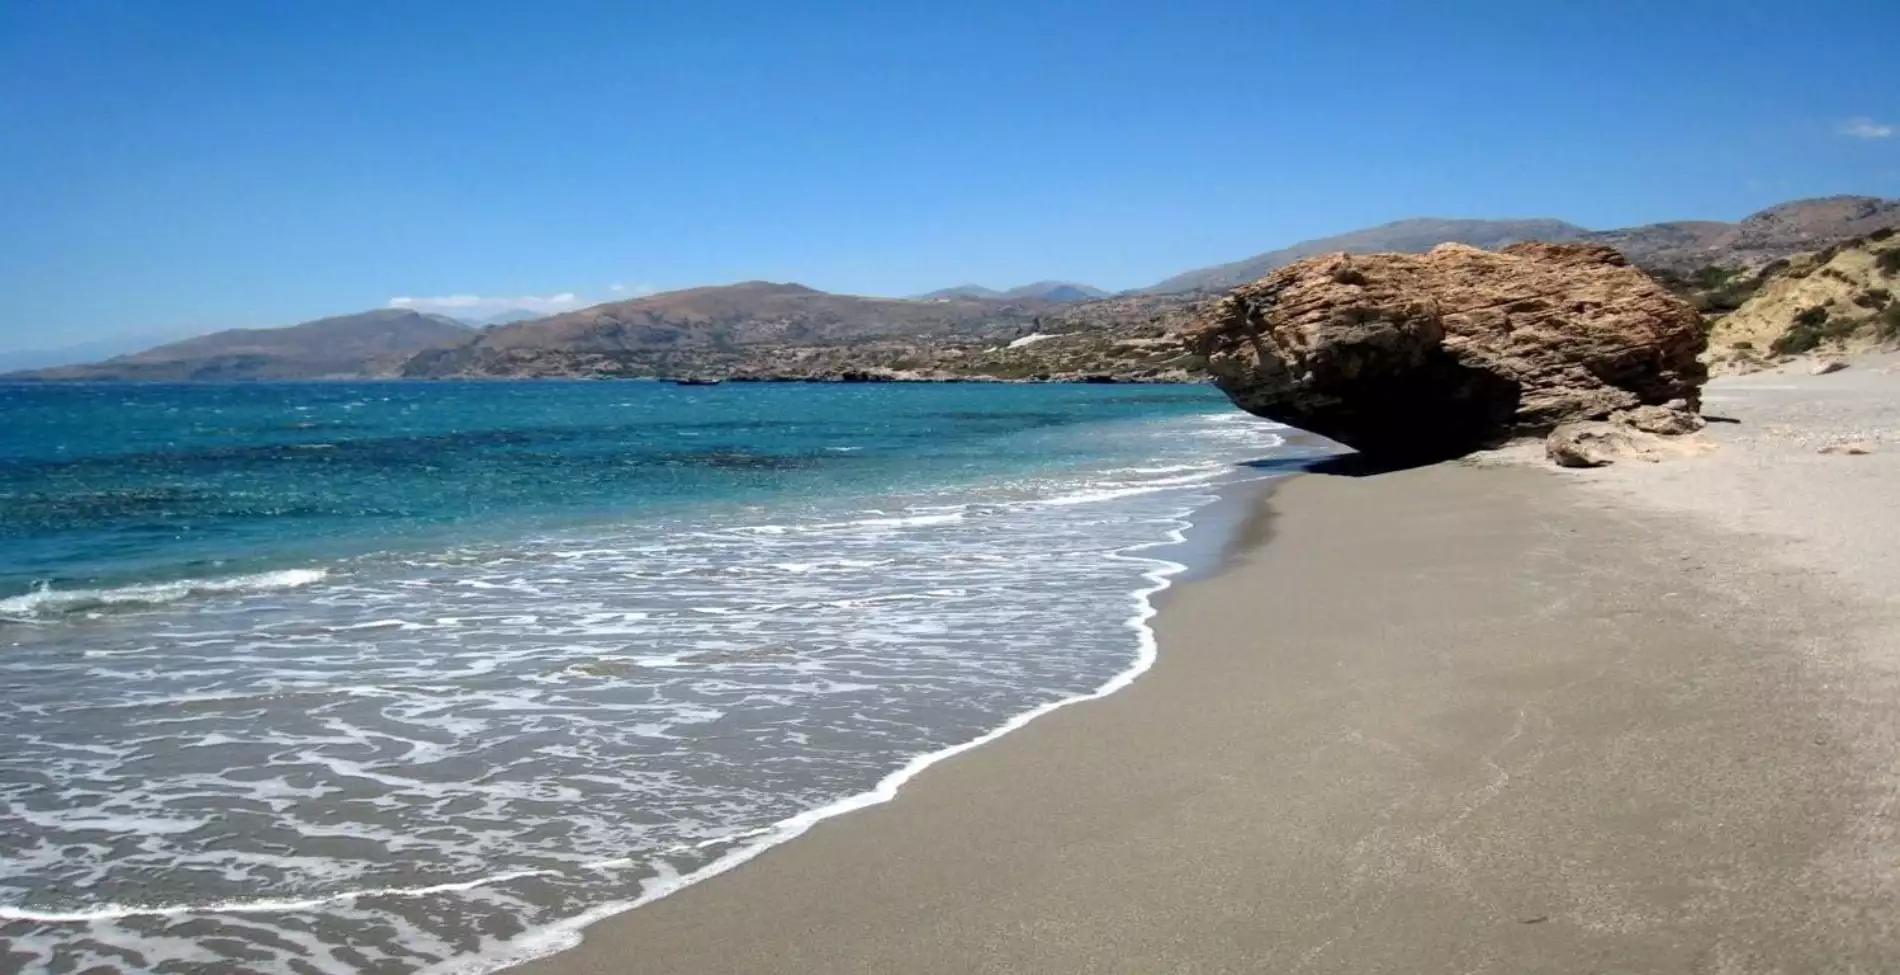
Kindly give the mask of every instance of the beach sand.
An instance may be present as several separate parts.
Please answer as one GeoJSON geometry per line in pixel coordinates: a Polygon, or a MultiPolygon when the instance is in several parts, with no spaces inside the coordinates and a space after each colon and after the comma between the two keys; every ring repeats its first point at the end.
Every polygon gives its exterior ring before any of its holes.
{"type": "MultiPolygon", "coordinates": [[[[1613,473],[1594,482],[1538,468],[1462,462],[1368,477],[1298,476],[1260,503],[1230,566],[1163,594],[1157,666],[1121,694],[1063,710],[923,773],[890,803],[835,819],[735,870],[589,929],[581,947],[525,965],[531,973],[697,973],[1886,972],[1900,970],[1900,841],[1893,832],[1900,725],[1900,582],[1889,554],[1900,545],[1900,490],[1830,487],[1867,476],[1862,457],[1821,457],[1799,447],[1808,475],[1779,473],[1753,488],[1730,481],[1751,475],[1776,395],[1717,387],[1710,409],[1742,418],[1714,458],[1613,473]],[[1783,508],[1807,489],[1858,515],[1737,514],[1744,498],[1783,508]],[[1893,542],[1826,538],[1849,529],[1893,542]]],[[[1878,401],[1900,382],[1868,371],[1859,380],[1878,401]]]]}

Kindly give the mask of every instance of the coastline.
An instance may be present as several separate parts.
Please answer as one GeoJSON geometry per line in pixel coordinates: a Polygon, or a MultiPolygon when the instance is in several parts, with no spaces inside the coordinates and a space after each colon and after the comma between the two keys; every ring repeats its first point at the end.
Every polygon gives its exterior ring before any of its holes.
{"type": "MultiPolygon", "coordinates": [[[[1128,688],[1155,666],[1159,647],[1153,624],[1167,592],[1183,582],[1216,576],[1237,562],[1244,543],[1259,541],[1261,504],[1286,477],[1267,475],[1229,483],[1216,489],[1213,499],[1181,515],[1166,538],[1116,551],[1109,558],[1145,564],[1144,586],[1129,593],[1134,612],[1125,623],[1137,636],[1136,656],[1129,666],[1092,691],[1052,701],[1016,715],[975,738],[937,751],[917,754],[870,789],[803,812],[745,836],[750,841],[689,874],[657,877],[633,901],[606,902],[583,914],[534,931],[501,952],[446,960],[424,970],[431,975],[526,971],[570,953],[594,929],[745,866],[839,818],[895,801],[911,781],[935,766],[995,742],[1057,711],[1107,698],[1128,688]]],[[[1286,474],[1330,454],[1335,448],[1299,431],[1290,431],[1280,445],[1293,449],[1266,462],[1286,474]]]]}
{"type": "Polygon", "coordinates": [[[739,869],[590,927],[581,945],[512,970],[555,975],[615,972],[1513,971],[1882,968],[1900,957],[1900,941],[1879,914],[1896,887],[1866,814],[1885,787],[1864,743],[1875,700],[1840,692],[1843,664],[1818,648],[1866,645],[1882,621],[1736,550],[1738,538],[1625,505],[1593,506],[1548,472],[1444,464],[1365,479],[1307,475],[1276,486],[1233,536],[1249,542],[1228,567],[1168,590],[1153,621],[1162,649],[1149,673],[1117,694],[1051,715],[914,779],[890,802],[823,823],[739,869]],[[1775,582],[1773,606],[1747,597],[1760,578],[1775,582]]]}
{"type": "MultiPolygon", "coordinates": [[[[867,790],[908,759],[1028,719],[1019,712],[1126,683],[1149,593],[1180,568],[1163,553],[1204,504],[1281,441],[1272,424],[1174,402],[1129,407],[1132,424],[1093,426],[1084,440],[1050,424],[1052,400],[1099,403],[1092,395],[985,397],[998,411],[967,415],[991,426],[1013,402],[1035,408],[1020,450],[1033,474],[998,478],[973,465],[965,477],[878,494],[871,508],[846,495],[818,505],[746,506],[742,523],[710,516],[657,533],[642,524],[347,569],[311,591],[261,596],[249,577],[232,581],[214,636],[246,649],[290,632],[305,639],[292,667],[306,685],[315,667],[334,668],[334,686],[249,688],[250,670],[215,688],[201,677],[233,655],[162,642],[169,631],[205,637],[194,602],[138,591],[152,612],[92,616],[11,631],[26,643],[13,667],[65,659],[100,688],[70,695],[89,708],[137,708],[169,719],[179,712],[177,751],[210,768],[254,769],[289,760],[227,732],[224,714],[255,724],[260,699],[288,718],[319,712],[391,740],[410,729],[398,722],[441,688],[453,709],[427,712],[412,755],[449,745],[472,761],[531,739],[539,753],[507,767],[547,778],[572,773],[581,806],[510,788],[465,819],[439,799],[461,782],[489,783],[461,766],[438,792],[427,762],[391,753],[410,794],[429,800],[431,829],[411,835],[404,814],[369,810],[344,828],[404,845],[405,856],[336,854],[340,872],[364,863],[363,881],[263,898],[211,882],[145,897],[55,896],[59,890],[8,897],[6,933],[24,954],[47,958],[84,939],[143,954],[148,965],[205,956],[175,929],[223,944],[226,934],[290,956],[336,958],[336,967],[402,963],[443,972],[478,966],[573,917],[608,913],[745,845],[777,841],[765,829],[803,808],[867,790]],[[760,777],[790,770],[809,800],[747,807],[760,777]],[[477,846],[537,827],[573,835],[547,854],[477,846]],[[540,727],[518,732],[560,706],[582,716],[572,750],[540,727]],[[851,681],[811,681],[805,662],[843,645],[851,681]],[[138,656],[136,663],[183,679],[128,685],[108,655],[138,656]],[[676,759],[674,742],[692,740],[734,760],[707,770],[676,759]],[[556,690],[527,702],[512,693],[515,676],[556,690]],[[410,867],[437,854],[463,856],[452,873],[410,867]],[[902,635],[916,625],[920,640],[847,643],[855,634],[902,635]],[[815,743],[775,737],[791,716],[815,743]],[[439,736],[449,714],[479,716],[439,736]],[[764,699],[784,710],[720,706],[764,699]],[[692,774],[697,790],[666,787],[692,774]],[[899,746],[877,753],[879,733],[899,746]],[[910,718],[924,733],[899,736],[910,718]]],[[[119,788],[131,831],[173,811],[162,785],[119,788]]],[[[250,834],[272,838],[345,804],[332,800],[287,807],[250,834]]],[[[338,775],[352,802],[378,793],[358,782],[381,770],[346,763],[338,775]]],[[[160,825],[173,836],[208,834],[183,806],[160,825]]],[[[800,819],[807,822],[886,797],[896,783],[800,819]]],[[[116,759],[117,752],[65,777],[83,782],[116,759]]],[[[111,601],[100,594],[64,590],[49,598],[111,601]]],[[[196,851],[178,842],[187,877],[196,851]]],[[[217,862],[250,865],[221,847],[217,862]]],[[[140,754],[170,755],[147,739],[140,754]]],[[[981,453],[996,468],[1013,455],[981,453]]],[[[330,820],[310,834],[338,835],[330,820]]]]}

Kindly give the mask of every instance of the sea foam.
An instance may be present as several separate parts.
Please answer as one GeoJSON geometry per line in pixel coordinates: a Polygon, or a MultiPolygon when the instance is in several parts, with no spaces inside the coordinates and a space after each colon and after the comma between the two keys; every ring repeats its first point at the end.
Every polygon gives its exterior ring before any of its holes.
{"type": "Polygon", "coordinates": [[[0,617],[27,619],[49,617],[92,610],[160,605],[202,595],[283,590],[310,585],[324,580],[329,573],[324,569],[286,569],[224,578],[190,579],[130,585],[116,588],[63,590],[44,583],[28,593],[0,599],[0,617]]]}

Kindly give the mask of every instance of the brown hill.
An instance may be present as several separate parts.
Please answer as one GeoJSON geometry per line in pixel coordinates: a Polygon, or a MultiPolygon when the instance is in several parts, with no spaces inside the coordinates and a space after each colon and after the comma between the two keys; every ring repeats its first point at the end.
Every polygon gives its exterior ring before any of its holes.
{"type": "Polygon", "coordinates": [[[1201,361],[1181,344],[1178,332],[1192,321],[1199,299],[1186,296],[1126,295],[1108,299],[1062,304],[1011,334],[982,336],[938,336],[862,341],[831,345],[762,347],[734,361],[692,371],[741,378],[859,378],[962,380],[990,379],[1013,380],[1186,382],[1200,380],[1201,361]]]}
{"type": "Polygon", "coordinates": [[[220,331],[87,365],[66,366],[16,374],[10,378],[64,380],[204,381],[351,378],[387,374],[423,348],[466,340],[474,331],[459,321],[406,309],[379,309],[373,311],[321,319],[283,328],[220,331]]]}
{"type": "Polygon", "coordinates": [[[1708,266],[1754,267],[1888,228],[1900,227],[1900,201],[1860,196],[1837,196],[1788,202],[1757,212],[1736,223],[1705,221],[1670,222],[1592,233],[1584,239],[1616,248],[1645,268],[1685,272],[1708,266]]]}
{"type": "Polygon", "coordinates": [[[940,338],[953,335],[972,339],[1013,338],[1051,308],[1045,302],[968,299],[906,300],[831,294],[795,284],[747,283],[685,290],[611,303],[488,330],[459,346],[425,351],[403,366],[402,375],[416,377],[475,376],[647,375],[694,371],[729,371],[742,363],[761,359],[761,349],[845,345],[875,340],[940,338]]]}
{"type": "Polygon", "coordinates": [[[1814,352],[1842,354],[1900,342],[1900,233],[1883,230],[1861,239],[1771,264],[1760,276],[1749,282],[1748,297],[1733,311],[1712,321],[1709,340],[1711,362],[1720,367],[1746,371],[1763,365],[1769,358],[1814,352]]]}

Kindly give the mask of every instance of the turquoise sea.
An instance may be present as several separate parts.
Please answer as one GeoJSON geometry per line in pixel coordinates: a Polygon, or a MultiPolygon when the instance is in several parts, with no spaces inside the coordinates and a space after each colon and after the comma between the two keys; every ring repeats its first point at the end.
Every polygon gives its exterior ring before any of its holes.
{"type": "Polygon", "coordinates": [[[880,799],[933,759],[1054,707],[1125,684],[1153,658],[1149,597],[1182,567],[1168,556],[1198,511],[1284,450],[1276,425],[1237,413],[1211,388],[1194,386],[730,384],[687,388],[646,381],[192,385],[0,384],[0,826],[0,971],[479,972],[569,943],[580,926],[731,866],[829,815],[880,799]]]}

